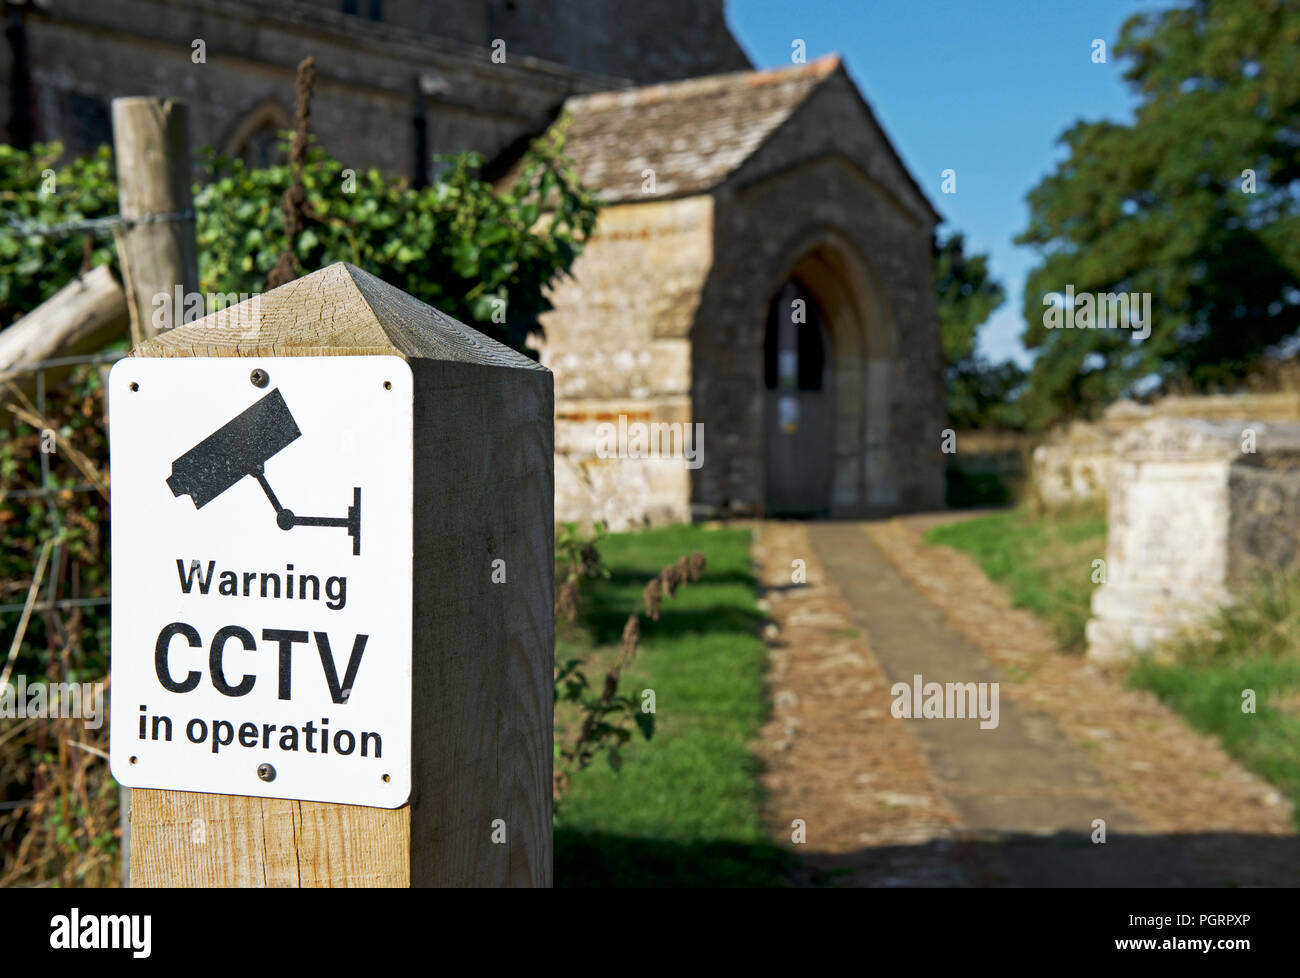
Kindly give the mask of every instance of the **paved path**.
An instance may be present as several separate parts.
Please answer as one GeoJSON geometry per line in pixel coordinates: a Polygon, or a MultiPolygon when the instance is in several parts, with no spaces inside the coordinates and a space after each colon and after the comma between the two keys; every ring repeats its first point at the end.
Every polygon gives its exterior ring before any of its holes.
{"type": "Polygon", "coordinates": [[[991,597],[990,584],[973,565],[956,566],[957,554],[922,552],[918,531],[850,523],[761,524],[757,549],[770,588],[801,555],[810,563],[809,587],[768,591],[774,624],[773,723],[760,755],[768,766],[773,830],[783,832],[791,807],[801,809],[810,829],[805,855],[817,881],[870,885],[1159,886],[1296,884],[1297,848],[1280,796],[1195,737],[1161,706],[1088,671],[1078,658],[1040,649],[1036,666],[1018,653],[1008,629],[1034,627],[991,597]],[[889,713],[890,686],[920,674],[926,682],[999,683],[998,727],[981,730],[978,719],[897,720],[889,713]],[[1193,793],[1203,780],[1214,780],[1216,814],[1175,811],[1160,800],[1193,793]],[[864,775],[862,754],[887,742],[898,761],[892,769],[864,775]],[[1161,767],[1189,783],[1145,794],[1133,771],[1161,782],[1161,767]],[[865,775],[872,787],[867,803],[847,810],[843,799],[865,775]],[[984,630],[972,629],[957,612],[972,601],[980,604],[984,630]],[[1133,705],[1135,716],[1089,707],[1089,700],[1133,705]],[[911,816],[881,832],[880,807],[911,816]],[[1105,820],[1106,845],[1092,843],[1095,819],[1105,820]],[[796,788],[802,780],[838,785],[837,791],[796,788]],[[1201,778],[1187,759],[1193,757],[1216,765],[1201,778]],[[812,678],[838,668],[840,673],[819,689],[812,678]],[[1112,740],[1123,749],[1098,751],[1095,738],[1112,740]],[[810,618],[821,625],[821,636],[807,631],[810,618]],[[862,663],[845,672],[846,655],[862,663]],[[866,684],[861,703],[851,699],[866,684]]]}

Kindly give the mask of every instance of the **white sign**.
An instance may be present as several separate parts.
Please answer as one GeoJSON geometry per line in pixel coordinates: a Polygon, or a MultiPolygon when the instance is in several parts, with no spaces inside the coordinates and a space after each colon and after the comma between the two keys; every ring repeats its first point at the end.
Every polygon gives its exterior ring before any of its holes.
{"type": "Polygon", "coordinates": [[[412,374],[401,357],[128,358],[115,364],[109,379],[112,518],[111,771],[125,786],[398,807],[409,797],[411,753],[412,545],[412,374]]]}

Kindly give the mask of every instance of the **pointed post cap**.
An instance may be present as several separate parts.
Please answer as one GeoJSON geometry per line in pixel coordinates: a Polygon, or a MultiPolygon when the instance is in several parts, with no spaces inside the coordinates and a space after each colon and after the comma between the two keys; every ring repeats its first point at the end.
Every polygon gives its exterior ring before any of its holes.
{"type": "Polygon", "coordinates": [[[340,356],[395,355],[410,360],[437,360],[545,371],[544,367],[520,353],[484,335],[350,263],[340,262],[161,334],[135,347],[130,355],[148,357],[340,356]]]}

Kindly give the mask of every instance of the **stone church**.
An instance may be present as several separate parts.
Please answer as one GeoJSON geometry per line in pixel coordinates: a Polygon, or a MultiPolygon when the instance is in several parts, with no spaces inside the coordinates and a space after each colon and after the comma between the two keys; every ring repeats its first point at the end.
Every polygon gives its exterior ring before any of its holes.
{"type": "Polygon", "coordinates": [[[444,0],[113,0],[30,0],[8,4],[7,44],[0,53],[0,97],[8,111],[3,140],[19,145],[59,139],[75,154],[111,140],[109,100],[126,95],[178,96],[189,101],[194,143],[264,164],[291,118],[294,66],[308,53],[317,59],[312,131],[343,162],[428,181],[438,153],[477,149],[504,180],[530,139],[562,120],[580,179],[606,202],[595,234],[568,277],[554,291],[537,352],[556,377],[556,519],[606,520],[615,528],[727,513],[854,516],[939,507],[943,501],[943,398],[942,357],[932,278],[935,210],[906,169],[841,63],[834,57],[756,72],[726,26],[722,0],[444,0]],[[635,451],[636,436],[648,432],[656,452],[635,451]]]}

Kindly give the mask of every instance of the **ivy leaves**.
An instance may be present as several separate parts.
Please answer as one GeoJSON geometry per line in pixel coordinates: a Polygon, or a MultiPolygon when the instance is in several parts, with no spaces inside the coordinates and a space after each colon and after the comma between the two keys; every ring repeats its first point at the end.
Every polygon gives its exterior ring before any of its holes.
{"type": "MultiPolygon", "coordinates": [[[[347,260],[488,335],[519,348],[529,333],[539,331],[538,316],[551,308],[545,290],[568,272],[595,226],[597,202],[578,185],[562,152],[562,126],[533,144],[511,186],[499,188],[479,177],[484,158],[471,152],[440,158],[441,172],[431,187],[419,188],[372,170],[357,173],[313,142],[305,166],[306,220],[294,246],[302,267],[312,269],[347,260]]],[[[88,257],[82,233],[61,237],[6,233],[10,216],[24,223],[55,224],[116,214],[117,192],[109,147],[52,171],[62,149],[55,143],[26,152],[0,145],[0,327],[25,314],[68,282],[88,257]]],[[[223,294],[261,292],[286,242],[279,202],[292,177],[287,164],[254,169],[237,160],[205,154],[205,177],[194,189],[201,292],[223,294]]],[[[117,263],[110,238],[94,239],[88,252],[90,264],[117,263]]]]}

